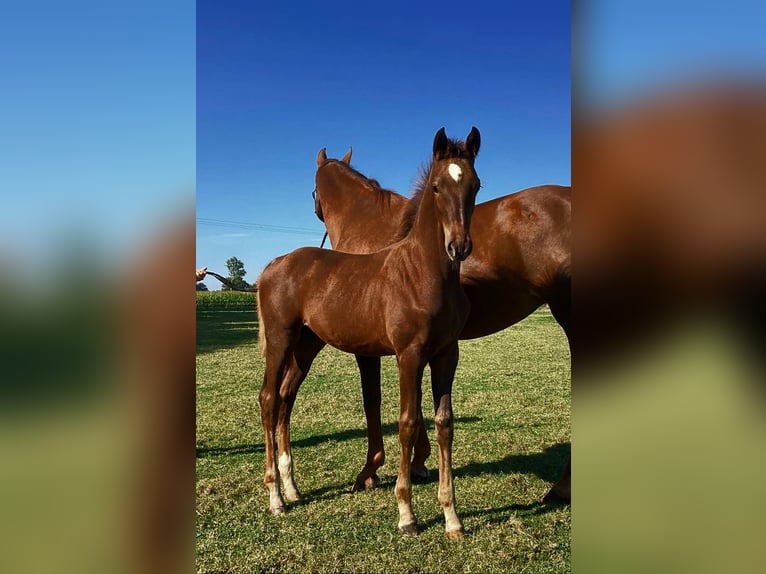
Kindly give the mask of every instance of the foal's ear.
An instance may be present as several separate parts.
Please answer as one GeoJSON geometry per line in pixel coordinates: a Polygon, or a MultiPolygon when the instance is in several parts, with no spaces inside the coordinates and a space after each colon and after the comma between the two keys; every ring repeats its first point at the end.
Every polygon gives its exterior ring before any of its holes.
{"type": "Polygon", "coordinates": [[[433,157],[436,159],[441,159],[446,157],[448,150],[449,146],[449,142],[447,137],[445,133],[445,128],[441,127],[437,132],[434,139],[433,146],[433,157]]]}
{"type": "Polygon", "coordinates": [[[348,152],[347,153],[341,160],[344,164],[350,165],[350,162],[352,154],[352,148],[350,147],[348,152]]]}
{"type": "Polygon", "coordinates": [[[317,161],[317,166],[321,166],[326,160],[327,162],[326,148],[322,148],[319,152],[317,158],[316,163],[317,161]]]}
{"type": "Polygon", "coordinates": [[[481,142],[481,137],[478,129],[474,126],[469,134],[466,139],[465,144],[465,149],[472,157],[476,157],[479,151],[480,146],[481,142]]]}

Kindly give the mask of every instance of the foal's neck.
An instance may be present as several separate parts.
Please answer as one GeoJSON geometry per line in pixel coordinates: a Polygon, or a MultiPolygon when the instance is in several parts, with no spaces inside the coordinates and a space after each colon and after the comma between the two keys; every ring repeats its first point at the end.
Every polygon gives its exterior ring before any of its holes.
{"type": "Polygon", "coordinates": [[[420,194],[422,194],[414,222],[404,242],[418,253],[423,270],[427,272],[435,272],[445,279],[454,276],[455,278],[459,276],[460,263],[449,261],[444,246],[445,239],[443,228],[437,217],[435,197],[426,184],[420,194]]]}

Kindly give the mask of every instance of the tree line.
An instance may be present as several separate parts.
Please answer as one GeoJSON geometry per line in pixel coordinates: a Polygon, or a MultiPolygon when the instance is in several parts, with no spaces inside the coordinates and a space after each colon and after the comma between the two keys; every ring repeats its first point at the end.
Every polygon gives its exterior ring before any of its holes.
{"type": "MultiPolygon", "coordinates": [[[[252,287],[244,278],[247,273],[244,266],[244,263],[236,257],[230,257],[226,262],[226,266],[228,271],[228,275],[227,279],[233,284],[242,289],[246,289],[252,287]]],[[[204,282],[197,282],[196,287],[196,291],[208,291],[209,289],[204,282]]],[[[222,285],[221,288],[224,291],[232,290],[226,285],[222,285]]]]}

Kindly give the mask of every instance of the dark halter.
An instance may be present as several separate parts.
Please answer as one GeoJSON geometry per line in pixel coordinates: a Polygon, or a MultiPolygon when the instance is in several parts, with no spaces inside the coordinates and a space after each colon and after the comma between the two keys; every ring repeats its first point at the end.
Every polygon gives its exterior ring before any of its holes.
{"type": "MultiPolygon", "coordinates": [[[[328,236],[328,234],[327,230],[326,230],[320,245],[320,248],[323,248],[326,240],[328,236]]],[[[316,202],[316,186],[315,188],[312,192],[312,197],[316,202]]],[[[316,207],[315,210],[315,214],[319,215],[316,212],[316,207]]]]}

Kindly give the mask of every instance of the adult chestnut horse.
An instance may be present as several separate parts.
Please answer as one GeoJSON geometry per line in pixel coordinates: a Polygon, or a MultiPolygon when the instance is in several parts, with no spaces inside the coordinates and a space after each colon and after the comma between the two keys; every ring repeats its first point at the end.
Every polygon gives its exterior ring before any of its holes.
{"type": "MultiPolygon", "coordinates": [[[[461,266],[460,281],[471,304],[469,317],[459,339],[473,339],[499,331],[523,319],[546,302],[568,337],[570,332],[571,191],[569,187],[546,185],[531,188],[477,205],[472,220],[473,256],[461,266]]],[[[351,149],[342,160],[328,159],[324,148],[317,156],[316,189],[314,194],[316,215],[324,222],[334,250],[353,253],[374,252],[394,242],[407,213],[409,200],[393,191],[382,189],[378,183],[350,167],[351,149]]],[[[378,481],[376,470],[385,462],[380,415],[380,358],[357,355],[356,359],[360,370],[368,432],[367,462],[355,480],[354,489],[374,488],[378,481]]],[[[425,461],[431,450],[425,428],[421,427],[418,432],[412,468],[415,475],[426,476],[425,461]]],[[[570,500],[569,464],[563,476],[545,497],[546,501],[570,500]]]]}
{"type": "Polygon", "coordinates": [[[400,401],[399,435],[401,451],[396,493],[399,509],[398,527],[404,533],[417,534],[417,526],[411,503],[411,456],[415,436],[422,425],[421,382],[426,363],[431,367],[437,443],[439,447],[439,477],[438,498],[444,510],[447,536],[457,538],[465,533],[456,511],[451,458],[453,431],[451,389],[458,358],[458,336],[468,316],[469,303],[459,283],[460,262],[471,253],[470,221],[480,183],[473,166],[480,146],[480,134],[474,126],[464,143],[448,140],[442,127],[434,137],[432,161],[410,204],[406,237],[390,246],[373,254],[350,254],[316,248],[302,248],[271,261],[258,279],[258,308],[261,346],[267,363],[259,399],[265,436],[266,465],[265,482],[270,495],[269,510],[278,515],[286,508],[280,488],[280,474],[288,501],[298,498],[289,440],[289,416],[298,389],[318,351],[326,343],[344,351],[366,356],[396,355],[399,371],[400,401]],[[275,457],[274,448],[278,417],[281,421],[279,436],[279,460],[275,457]]]}

